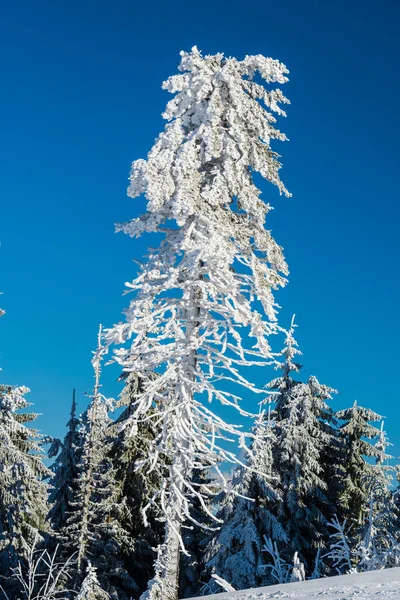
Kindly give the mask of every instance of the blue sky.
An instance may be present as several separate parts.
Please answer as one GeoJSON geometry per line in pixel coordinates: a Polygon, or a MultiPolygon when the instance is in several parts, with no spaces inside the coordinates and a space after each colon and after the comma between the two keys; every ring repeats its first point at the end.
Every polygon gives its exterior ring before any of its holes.
{"type": "MultiPolygon", "coordinates": [[[[82,410],[93,382],[90,361],[99,322],[107,326],[118,320],[129,299],[122,297],[124,283],[136,273],[131,259],[142,255],[147,245],[114,233],[114,223],[137,215],[139,203],[125,196],[131,161],[145,155],[164,124],[160,115],[169,96],[160,89],[163,79],[176,72],[180,50],[196,45],[205,53],[223,52],[239,57],[258,52],[285,62],[292,73],[284,91],[292,102],[282,126],[291,141],[276,148],[284,155],[282,177],[294,196],[287,201],[268,185],[264,197],[276,208],[267,223],[284,249],[291,271],[289,286],[279,294],[282,326],[289,324],[291,313],[296,312],[305,375],[313,374],[341,392],[333,407],[343,407],[356,399],[385,415],[388,432],[400,456],[398,362],[399,224],[399,43],[398,39],[399,7],[398,2],[265,0],[191,3],[175,0],[167,3],[90,0],[64,2],[8,0],[2,3],[0,25],[1,84],[0,237],[0,286],[7,315],[0,321],[0,358],[3,382],[28,385],[36,410],[43,413],[38,426],[47,433],[60,435],[68,415],[72,387],[76,388],[82,410]]],[[[104,380],[105,392],[115,393],[114,371],[110,368],[104,380]]],[[[272,376],[268,372],[257,376],[259,382],[272,376]]]]}

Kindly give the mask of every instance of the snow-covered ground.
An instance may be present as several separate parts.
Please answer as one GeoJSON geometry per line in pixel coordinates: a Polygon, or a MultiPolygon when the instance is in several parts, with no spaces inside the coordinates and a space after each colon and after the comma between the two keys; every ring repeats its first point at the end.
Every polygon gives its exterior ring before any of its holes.
{"type": "Polygon", "coordinates": [[[297,583],[272,586],[230,593],[224,593],[208,596],[206,600],[256,600],[287,599],[350,600],[400,599],[400,567],[391,569],[334,577],[297,583]]]}

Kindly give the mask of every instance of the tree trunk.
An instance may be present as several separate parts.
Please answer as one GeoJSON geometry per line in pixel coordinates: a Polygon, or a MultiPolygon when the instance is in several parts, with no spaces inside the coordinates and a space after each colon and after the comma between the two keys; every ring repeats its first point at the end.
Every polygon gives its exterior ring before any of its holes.
{"type": "MultiPolygon", "coordinates": [[[[140,600],[178,600],[180,549],[180,545],[178,536],[172,528],[170,523],[166,523],[165,541],[158,548],[156,563],[156,573],[153,579],[149,583],[148,589],[142,594],[140,600]]],[[[175,525],[175,529],[180,532],[181,525],[178,521],[175,525]]]]}
{"type": "MultiPolygon", "coordinates": [[[[155,576],[149,583],[148,589],[142,595],[140,600],[178,600],[179,585],[180,543],[180,538],[182,526],[182,520],[177,511],[176,501],[172,493],[167,510],[164,543],[158,547],[156,563],[155,564],[156,572],[155,576]]],[[[184,369],[184,380],[195,382],[195,371],[197,359],[197,350],[194,343],[198,337],[201,293],[196,280],[192,280],[192,288],[190,292],[189,307],[185,309],[181,319],[185,322],[185,336],[187,347],[191,349],[187,353],[187,359],[184,369]]],[[[190,478],[188,462],[188,456],[190,452],[189,441],[181,440],[183,452],[181,448],[177,453],[174,460],[175,466],[186,480],[190,478]]],[[[183,481],[177,481],[175,485],[181,495],[185,493],[183,481]]],[[[193,387],[186,383],[182,385],[187,386],[185,397],[193,397],[193,387]]],[[[180,417],[190,423],[190,414],[180,417]]],[[[202,268],[205,264],[200,260],[197,268],[202,268]]],[[[199,280],[203,279],[201,272],[197,274],[199,280]]]]}

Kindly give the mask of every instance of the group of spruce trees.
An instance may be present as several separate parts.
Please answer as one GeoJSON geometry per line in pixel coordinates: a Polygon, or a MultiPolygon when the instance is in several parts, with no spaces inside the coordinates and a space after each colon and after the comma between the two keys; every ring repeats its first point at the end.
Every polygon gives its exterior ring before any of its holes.
{"type": "MultiPolygon", "coordinates": [[[[211,492],[218,487],[206,469],[192,473],[193,485],[200,481],[211,489],[207,509],[222,523],[219,528],[195,498],[192,507],[193,522],[184,527],[185,552],[181,552],[180,579],[180,598],[205,595],[225,589],[242,589],[299,579],[394,566],[400,561],[399,516],[391,478],[395,471],[386,452],[388,444],[383,428],[373,426],[383,418],[359,405],[334,413],[329,403],[335,391],[311,376],[305,383],[297,376],[301,368],[296,359],[298,352],[293,325],[286,335],[279,376],[266,384],[266,395],[252,429],[250,451],[243,464],[233,472],[230,489],[215,495],[211,492]]],[[[98,366],[95,387],[86,411],[77,417],[75,395],[64,441],[45,438],[29,425],[37,415],[25,412],[27,388],[0,387],[0,565],[4,598],[19,598],[21,583],[15,575],[19,567],[28,574],[32,546],[40,553],[45,549],[67,567],[59,580],[60,597],[93,600],[127,600],[140,598],[153,574],[154,550],[163,538],[163,517],[156,505],[147,507],[145,520],[142,511],[163,481],[163,470],[168,469],[168,460],[149,473],[135,468],[148,454],[150,442],[158,435],[151,421],[138,423],[133,436],[130,430],[136,399],[150,384],[131,373],[122,375],[124,386],[118,403],[113,406],[100,392],[98,366]],[[48,455],[54,459],[50,470],[43,464],[43,445],[50,444],[48,455]],[[110,418],[110,409],[120,408],[118,419],[110,418]]],[[[43,562],[38,568],[44,577],[48,566],[43,562]]]]}
{"type": "MultiPolygon", "coordinates": [[[[334,412],[329,402],[337,391],[320,383],[314,375],[305,382],[295,378],[301,367],[295,360],[299,352],[294,336],[293,322],[282,353],[281,375],[268,384],[267,388],[275,393],[267,399],[266,410],[261,413],[254,426],[252,452],[246,468],[238,468],[232,482],[232,491],[221,498],[219,510],[223,523],[219,531],[205,546],[204,573],[212,569],[236,589],[240,589],[336,574],[395,566],[400,562],[400,538],[397,493],[393,485],[397,468],[390,465],[391,456],[386,453],[388,444],[381,416],[355,402],[351,408],[334,412]]],[[[204,589],[217,590],[217,586],[207,584],[204,589]]]]}
{"type": "MultiPolygon", "coordinates": [[[[28,564],[32,551],[57,557],[58,565],[68,563],[61,575],[58,588],[62,597],[75,598],[82,585],[88,593],[79,597],[89,600],[108,598],[123,600],[137,598],[151,577],[154,559],[153,547],[158,543],[162,526],[157,520],[157,510],[148,510],[146,527],[141,512],[153,487],[159,485],[159,475],[151,474],[145,478],[135,471],[135,463],[146,456],[149,440],[155,437],[151,427],[145,424],[141,425],[139,435],[132,437],[124,428],[124,422],[132,410],[134,396],[140,383],[134,376],[128,376],[119,402],[113,408],[123,409],[115,422],[109,416],[110,402],[100,394],[97,386],[86,410],[78,418],[74,392],[67,432],[63,441],[45,437],[28,425],[36,418],[36,414],[21,412],[29,405],[25,398],[28,388],[0,386],[0,589],[6,599],[17,599],[23,591],[17,575],[20,568],[27,579],[32,575],[32,564],[28,564]],[[44,464],[44,449],[47,444],[49,457],[54,459],[49,469],[44,464]]],[[[38,562],[38,590],[41,585],[40,577],[48,577],[48,567],[43,560],[38,562]]]]}
{"type": "Polygon", "coordinates": [[[100,333],[98,348],[94,356],[95,386],[87,409],[78,417],[74,397],[67,433],[63,442],[46,438],[30,426],[36,415],[27,412],[26,387],[0,386],[0,591],[6,600],[169,600],[340,573],[388,567],[400,563],[399,533],[400,528],[394,480],[395,469],[389,465],[388,444],[379,415],[357,404],[336,413],[329,403],[335,391],[312,377],[302,381],[293,322],[278,363],[270,342],[279,332],[275,291],[286,284],[288,269],[282,250],[264,224],[272,205],[261,197],[260,180],[268,181],[286,196],[290,195],[280,178],[281,162],[271,144],[287,138],[275,125],[288,101],[278,86],[287,82],[288,69],[279,61],[256,54],[240,60],[220,54],[203,56],[197,48],[181,53],[179,73],[162,84],[173,95],[163,115],[168,122],[146,158],[132,163],[128,196],[146,196],[146,213],[117,227],[134,238],[151,232],[157,240],[127,288],[132,297],[123,321],[100,333]],[[116,404],[102,394],[99,380],[102,357],[112,348],[112,359],[120,368],[123,391],[116,404]],[[219,406],[253,419],[250,433],[236,423],[224,421],[219,406]],[[254,385],[253,372],[265,372],[265,393],[254,385]],[[265,396],[257,412],[251,397],[260,392],[265,396]],[[45,444],[50,444],[51,469],[44,465],[45,444]],[[275,364],[279,375],[270,382],[267,366],[275,364]],[[119,409],[117,419],[111,417],[112,409],[119,409]],[[232,476],[225,477],[234,464],[232,476]]]}

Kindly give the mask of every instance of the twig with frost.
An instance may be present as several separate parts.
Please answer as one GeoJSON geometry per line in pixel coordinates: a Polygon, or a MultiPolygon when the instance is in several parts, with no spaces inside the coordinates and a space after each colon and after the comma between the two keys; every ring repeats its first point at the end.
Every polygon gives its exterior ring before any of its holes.
{"type": "MultiPolygon", "coordinates": [[[[64,562],[57,560],[58,549],[58,545],[51,555],[46,549],[42,550],[37,548],[40,538],[37,533],[33,544],[28,546],[27,555],[27,563],[26,568],[19,562],[18,566],[14,569],[12,577],[17,581],[21,589],[22,596],[20,600],[68,600],[71,590],[65,588],[61,580],[70,578],[69,569],[74,559],[73,555],[64,562]]],[[[0,584],[0,589],[3,593],[6,599],[10,599],[0,584]]]]}
{"type": "Polygon", "coordinates": [[[276,583],[286,583],[289,578],[290,566],[280,555],[276,542],[273,542],[271,538],[264,537],[265,542],[262,550],[269,554],[272,559],[272,564],[263,565],[263,570],[270,569],[271,576],[275,579],[276,583]]]}
{"type": "Polygon", "coordinates": [[[217,573],[213,573],[211,576],[215,581],[224,591],[228,592],[232,592],[236,591],[235,588],[224,579],[216,574],[217,573]]]}
{"type": "Polygon", "coordinates": [[[338,574],[347,574],[355,571],[352,565],[352,556],[351,549],[348,542],[348,536],[351,526],[346,530],[346,525],[347,521],[345,518],[342,524],[339,521],[336,514],[328,525],[335,531],[330,535],[331,541],[332,539],[329,552],[322,557],[331,559],[333,568],[337,570],[338,574]]]}

